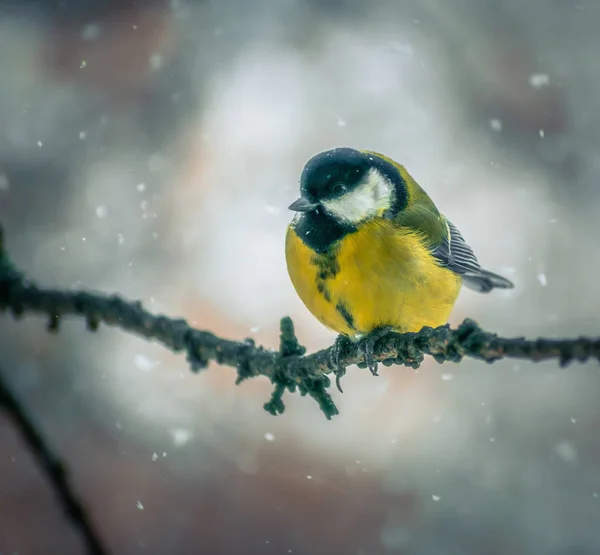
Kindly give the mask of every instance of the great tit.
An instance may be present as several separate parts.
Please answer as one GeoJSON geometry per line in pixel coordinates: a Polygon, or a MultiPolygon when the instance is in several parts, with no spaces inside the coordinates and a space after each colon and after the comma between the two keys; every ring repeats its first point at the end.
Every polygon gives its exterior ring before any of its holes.
{"type": "Polygon", "coordinates": [[[307,162],[301,174],[300,185],[301,196],[288,207],[296,213],[287,229],[285,249],[288,273],[299,296],[311,313],[328,328],[340,334],[334,346],[334,365],[339,378],[344,371],[338,360],[346,341],[358,341],[369,369],[376,375],[377,365],[373,360],[373,345],[386,332],[416,332],[426,326],[435,327],[446,324],[462,285],[484,294],[496,288],[509,289],[514,284],[506,278],[481,268],[477,258],[456,227],[440,213],[431,199],[401,164],[379,153],[343,147],[321,152],[307,162]]]}

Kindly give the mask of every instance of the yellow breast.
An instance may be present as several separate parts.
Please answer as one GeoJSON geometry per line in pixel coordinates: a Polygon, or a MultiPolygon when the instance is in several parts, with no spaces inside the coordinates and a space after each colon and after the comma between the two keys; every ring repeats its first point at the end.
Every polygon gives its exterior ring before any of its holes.
{"type": "Polygon", "coordinates": [[[395,227],[391,221],[384,219],[375,219],[361,225],[357,232],[347,235],[328,253],[317,254],[303,243],[296,233],[292,223],[288,228],[286,239],[286,258],[289,275],[298,295],[314,316],[330,329],[349,336],[365,335],[379,326],[390,326],[399,332],[419,331],[424,326],[435,327],[446,323],[461,288],[461,278],[457,274],[438,265],[418,235],[408,229],[395,227]]]}

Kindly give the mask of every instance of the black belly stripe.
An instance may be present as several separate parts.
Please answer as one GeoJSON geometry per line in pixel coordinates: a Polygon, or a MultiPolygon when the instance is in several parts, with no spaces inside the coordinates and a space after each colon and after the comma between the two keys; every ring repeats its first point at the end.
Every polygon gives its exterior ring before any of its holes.
{"type": "Polygon", "coordinates": [[[324,298],[327,302],[331,302],[331,294],[329,290],[326,286],[325,282],[317,280],[317,290],[322,294],[324,298]]]}
{"type": "Polygon", "coordinates": [[[331,252],[326,254],[316,255],[311,258],[311,264],[317,266],[318,270],[317,278],[321,280],[325,280],[334,278],[339,273],[340,269],[337,259],[337,252],[331,252]]]}
{"type": "Polygon", "coordinates": [[[342,302],[338,302],[336,306],[337,311],[344,319],[346,323],[350,329],[354,330],[356,329],[354,325],[354,319],[351,313],[346,305],[342,302]]]}
{"type": "Polygon", "coordinates": [[[317,267],[316,280],[317,289],[323,296],[327,302],[331,302],[331,294],[326,281],[333,279],[338,274],[340,270],[337,258],[337,251],[320,254],[317,254],[312,257],[310,263],[317,267]]]}

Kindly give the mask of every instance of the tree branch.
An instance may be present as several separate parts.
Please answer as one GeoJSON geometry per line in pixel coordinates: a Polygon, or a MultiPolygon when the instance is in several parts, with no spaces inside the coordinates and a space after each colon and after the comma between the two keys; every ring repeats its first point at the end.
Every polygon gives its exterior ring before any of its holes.
{"type": "Polygon", "coordinates": [[[81,534],[86,544],[88,552],[93,555],[104,555],[108,553],[103,547],[98,535],[93,529],[88,514],[76,495],[69,482],[65,466],[52,451],[9,387],[4,378],[3,373],[0,369],[0,406],[14,422],[22,437],[41,469],[47,477],[68,517],[81,534]]]}
{"type": "MultiPolygon", "coordinates": [[[[276,414],[284,411],[282,396],[285,391],[299,391],[314,398],[328,419],[339,413],[327,389],[331,385],[328,376],[334,369],[331,347],[306,356],[295,335],[292,321],[286,317],[281,320],[281,339],[279,352],[257,347],[251,338],[240,342],[220,338],[208,331],[193,329],[184,319],[175,319],[147,312],[139,301],[131,302],[118,297],[89,292],[43,289],[28,280],[14,268],[4,253],[0,243],[0,310],[9,309],[17,317],[26,312],[48,316],[48,329],[57,332],[64,316],[79,316],[85,319],[90,330],[94,331],[103,323],[161,343],[173,352],[185,352],[192,371],[197,372],[207,367],[211,361],[236,368],[238,373],[237,384],[247,379],[261,375],[269,378],[274,386],[273,398],[263,406],[269,413],[276,414]]],[[[426,355],[430,355],[438,362],[459,362],[466,356],[489,362],[504,358],[514,358],[535,361],[557,359],[562,367],[574,360],[584,362],[591,358],[600,359],[600,339],[583,338],[558,340],[513,338],[507,339],[482,330],[473,320],[465,320],[456,330],[444,325],[435,329],[425,328],[418,332],[402,334],[390,333],[379,339],[374,345],[374,359],[388,366],[395,364],[418,368],[426,355]]],[[[356,345],[345,345],[339,361],[345,367],[355,364],[364,367],[364,357],[356,345]]]]}

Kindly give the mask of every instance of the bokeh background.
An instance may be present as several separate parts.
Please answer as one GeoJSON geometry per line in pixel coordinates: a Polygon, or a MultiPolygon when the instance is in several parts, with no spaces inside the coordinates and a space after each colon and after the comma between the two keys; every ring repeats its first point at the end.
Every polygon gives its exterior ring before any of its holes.
{"type": "MultiPolygon", "coordinates": [[[[598,336],[600,118],[600,4],[595,0],[374,0],[197,0],[1,0],[0,11],[0,217],[13,260],[40,284],[115,292],[229,338],[252,337],[265,346],[277,347],[279,317],[292,315],[301,341],[312,350],[330,345],[334,337],[306,312],[287,278],[282,248],[302,164],[319,150],[341,145],[378,150],[403,162],[466,236],[484,265],[515,280],[516,290],[483,296],[465,290],[451,319],[454,325],[467,316],[503,336],[598,336]]],[[[557,365],[504,361],[490,366],[474,361],[439,366],[429,359],[418,372],[393,366],[376,379],[354,367],[345,378],[345,394],[332,393],[342,414],[328,423],[311,399],[286,395],[286,414],[274,418],[261,409],[272,389],[265,378],[234,386],[235,370],[216,366],[192,376],[182,356],[107,327],[92,336],[81,321],[67,321],[57,336],[46,334],[44,321],[31,316],[16,322],[6,314],[0,318],[1,369],[64,459],[105,540],[114,554],[476,555],[583,555],[600,553],[600,376],[597,364],[558,369],[557,365]]],[[[0,554],[82,554],[82,547],[8,419],[0,419],[0,554]]]]}

